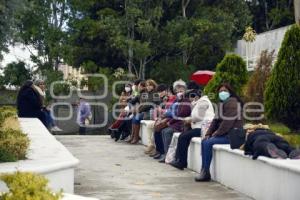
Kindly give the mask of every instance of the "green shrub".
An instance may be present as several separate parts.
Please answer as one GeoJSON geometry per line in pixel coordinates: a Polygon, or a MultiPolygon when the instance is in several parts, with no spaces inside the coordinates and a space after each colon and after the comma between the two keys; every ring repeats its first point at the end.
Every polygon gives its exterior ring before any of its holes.
{"type": "MultiPolygon", "coordinates": [[[[6,119],[16,116],[16,109],[12,107],[8,106],[5,107],[0,107],[0,162],[14,162],[18,160],[25,159],[29,147],[30,141],[26,134],[22,133],[22,131],[18,129],[18,125],[13,126],[15,127],[10,128],[6,128],[7,124],[4,126],[3,122],[9,123],[6,119]]],[[[14,124],[14,121],[10,122],[14,124]]]]}
{"type": "Polygon", "coordinates": [[[54,193],[47,187],[48,181],[46,178],[40,175],[32,173],[26,172],[17,172],[13,174],[5,174],[0,176],[0,179],[4,181],[9,189],[9,192],[2,194],[0,197],[1,200],[57,200],[61,199],[62,195],[62,193],[54,193]]]}
{"type": "Polygon", "coordinates": [[[16,115],[16,109],[14,107],[8,106],[2,106],[4,107],[0,107],[0,129],[2,125],[6,118],[16,115]]]}
{"type": "Polygon", "coordinates": [[[286,33],[279,52],[277,61],[271,74],[270,78],[267,83],[265,94],[265,108],[268,119],[281,122],[283,123],[291,129],[291,131],[295,131],[300,130],[300,62],[300,25],[293,25],[286,33]]]}
{"type": "Polygon", "coordinates": [[[1,157],[0,155],[0,162],[13,162],[17,160],[24,159],[26,158],[27,151],[29,147],[30,142],[27,136],[19,130],[7,129],[3,130],[0,130],[0,151],[2,155],[1,157]]]}
{"type": "Polygon", "coordinates": [[[208,94],[211,99],[217,101],[216,97],[217,91],[216,91],[220,84],[225,83],[229,83],[233,88],[237,94],[241,95],[242,93],[243,88],[247,81],[248,77],[247,72],[246,65],[242,58],[240,56],[233,54],[229,54],[224,57],[224,58],[218,65],[216,69],[216,72],[213,78],[207,85],[204,90],[205,94],[208,94]]]}
{"type": "MultiPolygon", "coordinates": [[[[264,103],[264,93],[266,85],[266,83],[270,76],[271,72],[272,63],[274,56],[274,51],[270,52],[267,50],[261,52],[260,57],[257,61],[257,63],[256,68],[254,72],[251,76],[247,84],[245,92],[245,101],[247,102],[264,103]]],[[[258,118],[263,113],[259,112],[251,112],[247,113],[247,115],[252,117],[253,118],[258,118]]],[[[248,109],[259,109],[259,106],[255,105],[249,105],[248,109]]],[[[263,119],[259,119],[261,120],[255,120],[255,122],[261,122],[265,120],[263,119]]]]}

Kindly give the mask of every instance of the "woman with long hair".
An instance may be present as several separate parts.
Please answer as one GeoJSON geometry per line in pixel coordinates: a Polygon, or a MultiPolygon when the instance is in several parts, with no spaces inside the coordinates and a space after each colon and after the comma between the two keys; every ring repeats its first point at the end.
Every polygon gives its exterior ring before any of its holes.
{"type": "Polygon", "coordinates": [[[210,165],[212,160],[213,152],[213,144],[229,144],[228,134],[231,130],[236,128],[239,129],[243,129],[243,120],[242,109],[243,103],[241,99],[234,91],[230,85],[225,83],[226,84],[221,84],[218,88],[218,94],[220,101],[218,105],[215,117],[212,122],[201,144],[202,162],[202,166],[200,174],[194,180],[198,182],[210,181],[211,177],[210,172],[210,165]]]}

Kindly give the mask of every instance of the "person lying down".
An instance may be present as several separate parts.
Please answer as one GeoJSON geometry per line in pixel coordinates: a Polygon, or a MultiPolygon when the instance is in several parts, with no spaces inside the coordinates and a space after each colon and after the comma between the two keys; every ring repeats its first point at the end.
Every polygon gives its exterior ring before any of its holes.
{"type": "Polygon", "coordinates": [[[279,159],[284,159],[288,158],[293,159],[300,159],[300,150],[293,147],[282,137],[276,134],[270,130],[268,125],[259,124],[253,125],[255,124],[247,124],[243,127],[246,131],[246,137],[245,144],[240,148],[244,150],[244,155],[251,155],[254,160],[261,156],[265,156],[270,158],[279,159]]]}

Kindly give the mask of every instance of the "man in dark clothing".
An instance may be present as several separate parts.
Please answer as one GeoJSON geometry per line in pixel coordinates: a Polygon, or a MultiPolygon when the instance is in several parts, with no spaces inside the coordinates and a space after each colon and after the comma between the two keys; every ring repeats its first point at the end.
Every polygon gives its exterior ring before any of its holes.
{"type": "Polygon", "coordinates": [[[33,86],[33,82],[29,80],[25,82],[25,83],[21,88],[18,94],[17,99],[17,105],[18,115],[19,117],[28,118],[38,118],[47,128],[47,125],[45,113],[42,112],[42,104],[40,96],[33,86]]]}

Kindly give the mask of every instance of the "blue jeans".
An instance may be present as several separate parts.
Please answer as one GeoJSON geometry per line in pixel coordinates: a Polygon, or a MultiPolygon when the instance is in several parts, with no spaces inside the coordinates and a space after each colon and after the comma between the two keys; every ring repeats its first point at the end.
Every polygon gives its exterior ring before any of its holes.
{"type": "Polygon", "coordinates": [[[170,144],[172,140],[173,134],[176,131],[173,128],[169,127],[165,128],[161,130],[162,137],[164,148],[164,153],[167,154],[169,147],[170,144]]]}
{"type": "Polygon", "coordinates": [[[211,162],[212,161],[213,145],[216,144],[229,144],[229,140],[227,136],[227,135],[223,136],[212,137],[208,139],[204,140],[203,139],[201,143],[202,159],[202,169],[209,171],[211,162]]]}
{"type": "Polygon", "coordinates": [[[141,119],[142,121],[144,117],[144,113],[138,113],[133,117],[132,121],[132,125],[133,124],[139,125],[141,121],[141,119]]]}

